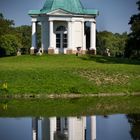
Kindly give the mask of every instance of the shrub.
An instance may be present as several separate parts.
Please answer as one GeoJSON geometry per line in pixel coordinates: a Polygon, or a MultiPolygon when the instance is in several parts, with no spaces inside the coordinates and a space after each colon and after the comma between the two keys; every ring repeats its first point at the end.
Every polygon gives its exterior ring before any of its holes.
{"type": "Polygon", "coordinates": [[[6,34],[6,35],[1,36],[0,41],[0,56],[11,56],[16,55],[17,51],[21,46],[20,40],[14,35],[10,34],[6,34]]]}

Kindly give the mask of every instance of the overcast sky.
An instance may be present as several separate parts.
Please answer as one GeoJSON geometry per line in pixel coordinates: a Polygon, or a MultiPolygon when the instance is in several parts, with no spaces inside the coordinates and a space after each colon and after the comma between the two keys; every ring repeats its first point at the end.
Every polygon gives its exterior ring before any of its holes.
{"type": "MultiPolygon", "coordinates": [[[[115,33],[116,32],[121,33],[126,31],[128,32],[130,31],[130,27],[128,24],[129,20],[132,15],[137,13],[137,6],[136,4],[137,0],[81,0],[81,1],[85,8],[93,8],[99,10],[100,15],[97,18],[97,30],[100,31],[107,30],[115,33]]],[[[28,16],[28,11],[31,10],[41,9],[45,1],[46,0],[0,0],[0,12],[2,12],[6,18],[15,20],[14,21],[16,26],[25,25],[29,25],[31,24],[30,20],[32,19],[28,16]]]]}

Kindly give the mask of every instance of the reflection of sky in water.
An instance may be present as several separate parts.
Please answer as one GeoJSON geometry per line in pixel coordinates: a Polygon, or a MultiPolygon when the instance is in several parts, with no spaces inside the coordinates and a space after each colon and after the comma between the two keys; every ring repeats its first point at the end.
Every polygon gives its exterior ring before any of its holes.
{"type": "MultiPolygon", "coordinates": [[[[56,117],[50,118],[39,118],[41,119],[35,118],[0,118],[0,140],[32,140],[33,138],[33,129],[37,129],[37,133],[38,140],[57,140],[55,139],[48,139],[48,136],[55,128],[58,132],[58,129],[60,129],[64,132],[60,127],[60,124],[63,124],[66,129],[67,126],[67,130],[69,129],[73,130],[70,132],[72,136],[67,140],[85,140],[85,136],[87,140],[91,140],[91,134],[93,130],[91,132],[91,127],[92,125],[90,116],[86,117],[73,117],[61,118],[57,119],[56,117]],[[81,139],[80,135],[84,137],[81,139]],[[62,120],[66,122],[61,122],[62,120]],[[69,128],[69,124],[71,125],[69,128]],[[82,135],[79,133],[83,133],[82,135]],[[59,121],[59,122],[56,121],[60,120],[59,121]],[[53,128],[52,129],[52,130],[49,129],[53,128]],[[53,120],[52,122],[50,121],[53,120]],[[34,125],[32,124],[35,123],[34,125]],[[51,126],[52,123],[52,128],[51,126]]],[[[110,115],[106,117],[102,116],[93,116],[96,126],[96,130],[93,132],[96,132],[96,139],[99,140],[130,140],[132,139],[130,133],[129,133],[131,129],[127,119],[125,115],[110,115]]]]}
{"type": "Polygon", "coordinates": [[[0,140],[31,140],[32,134],[31,132],[32,128],[31,122],[31,118],[0,118],[0,140]]]}
{"type": "Polygon", "coordinates": [[[130,124],[129,124],[127,119],[125,115],[111,115],[106,118],[102,116],[98,116],[96,117],[97,123],[97,140],[103,140],[105,138],[107,140],[131,140],[130,132],[129,134],[131,127],[130,129],[130,124]]]}

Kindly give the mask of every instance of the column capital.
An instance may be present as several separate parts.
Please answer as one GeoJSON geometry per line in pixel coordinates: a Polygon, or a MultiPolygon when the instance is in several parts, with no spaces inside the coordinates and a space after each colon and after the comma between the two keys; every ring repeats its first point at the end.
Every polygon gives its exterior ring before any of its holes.
{"type": "Polygon", "coordinates": [[[83,19],[80,21],[83,23],[86,21],[83,19]]]}
{"type": "Polygon", "coordinates": [[[34,23],[37,23],[37,21],[31,21],[32,25],[34,23]]]}
{"type": "Polygon", "coordinates": [[[71,18],[67,19],[67,22],[75,22],[75,19],[71,18]]]}
{"type": "Polygon", "coordinates": [[[49,22],[53,22],[54,20],[49,18],[48,20],[49,22]]]}
{"type": "Polygon", "coordinates": [[[96,24],[96,21],[90,21],[90,23],[92,23],[96,24]]]}
{"type": "Polygon", "coordinates": [[[84,21],[88,22],[93,23],[97,21],[94,19],[89,19],[84,21]]]}
{"type": "Polygon", "coordinates": [[[37,22],[38,21],[37,18],[33,18],[32,17],[31,22],[37,22]]]}

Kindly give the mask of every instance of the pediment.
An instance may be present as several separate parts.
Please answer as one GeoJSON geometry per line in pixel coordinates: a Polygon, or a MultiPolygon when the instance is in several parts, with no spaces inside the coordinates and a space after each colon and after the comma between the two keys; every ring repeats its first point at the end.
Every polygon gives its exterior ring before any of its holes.
{"type": "Polygon", "coordinates": [[[57,10],[52,11],[47,14],[50,15],[61,15],[59,16],[66,15],[73,15],[69,12],[61,9],[57,9],[57,10]]]}

